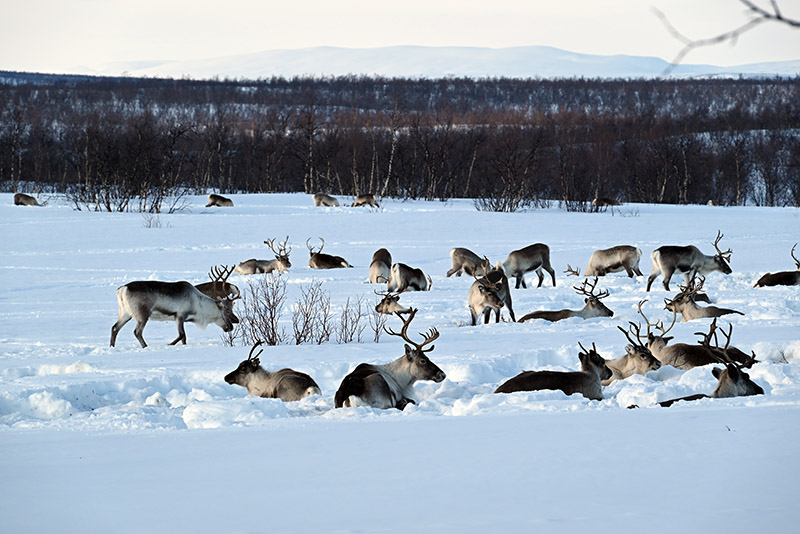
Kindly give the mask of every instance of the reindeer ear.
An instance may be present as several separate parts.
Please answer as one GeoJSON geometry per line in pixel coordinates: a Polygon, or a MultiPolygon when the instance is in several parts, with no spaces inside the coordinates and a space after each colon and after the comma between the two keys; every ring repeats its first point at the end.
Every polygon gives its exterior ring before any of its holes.
{"type": "Polygon", "coordinates": [[[715,367],[715,368],[712,369],[712,375],[717,379],[719,379],[720,376],[723,371],[723,369],[715,367]]]}
{"type": "Polygon", "coordinates": [[[625,346],[626,353],[631,354],[635,353],[634,352],[634,348],[633,345],[629,344],[625,346]]]}
{"type": "Polygon", "coordinates": [[[663,337],[663,340],[665,344],[674,339],[674,336],[666,336],[668,337],[663,337]]]}
{"type": "Polygon", "coordinates": [[[413,360],[416,353],[414,349],[410,346],[407,344],[404,345],[405,349],[405,355],[408,360],[411,361],[413,360]]]}
{"type": "Polygon", "coordinates": [[[584,301],[585,299],[585,304],[588,304],[589,300],[589,298],[585,298],[584,301]]]}

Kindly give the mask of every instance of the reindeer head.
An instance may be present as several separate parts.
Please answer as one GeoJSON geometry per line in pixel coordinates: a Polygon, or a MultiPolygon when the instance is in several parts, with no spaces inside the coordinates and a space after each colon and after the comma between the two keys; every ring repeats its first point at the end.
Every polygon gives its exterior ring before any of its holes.
{"type": "Polygon", "coordinates": [[[289,235],[285,240],[277,246],[277,251],[275,245],[275,238],[269,240],[265,240],[264,242],[274,254],[279,264],[279,270],[283,271],[292,267],[289,258],[291,251],[291,247],[287,247],[289,235]]]}
{"type": "Polygon", "coordinates": [[[640,335],[637,330],[637,337],[641,339],[646,336],[647,342],[647,346],[651,351],[655,348],[663,348],[669,341],[673,339],[673,336],[665,336],[672,329],[676,322],[677,314],[673,309],[673,319],[671,325],[665,329],[662,321],[660,322],[650,323],[642,310],[642,306],[647,300],[646,298],[638,303],[638,312],[643,318],[647,326],[647,331],[645,336],[640,335]],[[656,335],[651,332],[651,327],[654,327],[661,331],[660,335],[656,335]]]}
{"type": "Polygon", "coordinates": [[[578,344],[582,351],[579,354],[579,359],[581,363],[582,372],[595,372],[599,375],[601,380],[608,380],[613,374],[611,370],[606,364],[605,359],[597,353],[595,343],[592,344],[592,349],[588,350],[580,343],[578,344]]]}
{"type": "Polygon", "coordinates": [[[731,274],[732,270],[729,264],[731,257],[732,251],[730,248],[724,252],[719,249],[718,245],[720,241],[724,236],[719,229],[718,234],[713,244],[714,247],[718,253],[714,256],[714,260],[721,272],[725,274],[731,274]]]}
{"type": "Polygon", "coordinates": [[[431,343],[439,337],[438,329],[432,328],[425,334],[421,334],[424,341],[420,344],[416,343],[408,337],[407,332],[409,326],[418,311],[416,308],[411,311],[405,320],[400,314],[396,314],[403,322],[403,326],[400,333],[394,331],[384,327],[387,334],[400,337],[409,344],[404,345],[405,351],[405,356],[410,366],[410,373],[413,378],[417,380],[431,380],[435,382],[440,382],[444,380],[447,375],[425,355],[431,351],[436,347],[432,345],[426,351],[422,348],[431,343]]]}
{"type": "Polygon", "coordinates": [[[739,396],[747,396],[764,394],[763,390],[759,385],[752,381],[747,373],[743,369],[752,365],[755,361],[755,353],[746,363],[738,364],[731,359],[728,353],[733,327],[730,323],[728,332],[720,331],[726,339],[724,347],[719,346],[716,330],[717,326],[715,317],[707,334],[701,332],[695,333],[703,338],[699,343],[713,359],[723,364],[725,368],[713,368],[712,373],[719,383],[711,396],[717,398],[723,398],[739,396]],[[713,339],[714,345],[710,344],[713,339]]]}
{"type": "Polygon", "coordinates": [[[614,312],[604,305],[600,300],[609,296],[609,292],[605,290],[595,294],[594,291],[598,281],[598,277],[594,277],[593,281],[590,283],[588,279],[584,280],[581,286],[573,286],[577,293],[585,296],[585,304],[594,312],[594,316],[601,317],[613,317],[614,312]]]}
{"type": "Polygon", "coordinates": [[[325,243],[323,238],[319,237],[318,239],[321,241],[321,245],[319,249],[315,251],[313,247],[311,246],[310,245],[310,239],[312,238],[307,239],[306,245],[309,251],[311,257],[322,252],[325,243]]]}
{"type": "Polygon", "coordinates": [[[242,361],[235,370],[224,377],[225,383],[246,386],[247,382],[247,377],[258,370],[260,367],[260,362],[259,357],[263,350],[261,350],[254,356],[253,354],[256,348],[264,343],[262,341],[257,341],[251,349],[247,359],[242,361]]]}
{"type": "Polygon", "coordinates": [[[640,335],[641,324],[630,322],[628,331],[619,326],[617,328],[623,333],[630,343],[625,349],[628,356],[634,360],[634,367],[643,374],[651,370],[658,370],[661,366],[661,362],[655,358],[649,348],[639,340],[643,337],[640,335]]]}
{"type": "Polygon", "coordinates": [[[679,285],[679,293],[672,299],[665,299],[665,309],[676,313],[680,312],[684,305],[694,301],[695,296],[703,289],[705,278],[701,276],[699,278],[699,283],[696,284],[694,276],[690,281],[688,285],[684,286],[679,285]]]}
{"type": "Polygon", "coordinates": [[[374,291],[375,295],[382,297],[382,299],[375,307],[376,312],[384,314],[392,314],[397,313],[402,314],[411,312],[413,308],[404,308],[399,305],[399,301],[400,295],[396,293],[388,292],[385,293],[374,291]]]}

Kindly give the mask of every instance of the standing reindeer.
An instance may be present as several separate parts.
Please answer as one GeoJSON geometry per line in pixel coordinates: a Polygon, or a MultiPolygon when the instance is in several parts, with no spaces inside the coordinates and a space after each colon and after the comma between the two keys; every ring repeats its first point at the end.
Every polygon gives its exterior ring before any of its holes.
{"type": "Polygon", "coordinates": [[[387,283],[390,276],[390,267],[392,264],[392,259],[391,255],[387,249],[381,248],[374,253],[370,265],[369,270],[370,284],[383,283],[387,283]]]}
{"type": "Polygon", "coordinates": [[[624,271],[631,279],[634,275],[641,276],[643,275],[639,268],[639,264],[642,253],[642,251],[636,247],[627,245],[620,245],[609,248],[595,251],[591,256],[584,274],[584,276],[604,276],[609,273],[624,271]]]}
{"type": "Polygon", "coordinates": [[[439,337],[439,332],[432,327],[427,334],[423,334],[424,341],[420,344],[414,342],[407,336],[407,331],[418,310],[414,308],[405,320],[398,314],[403,324],[402,330],[399,334],[387,328],[384,330],[390,335],[399,336],[409,344],[404,344],[405,354],[391,363],[379,365],[361,363],[345,377],[335,395],[335,408],[360,406],[364,405],[382,409],[396,408],[402,411],[408,403],[416,404],[410,397],[414,383],[419,380],[431,380],[438,383],[445,379],[446,374],[425,355],[434,349],[433,344],[426,351],[422,348],[431,343],[439,337]]]}
{"type": "Polygon", "coordinates": [[[500,309],[505,306],[508,310],[512,321],[516,321],[511,298],[509,281],[505,274],[499,261],[494,268],[489,268],[490,262],[486,259],[480,270],[486,273],[484,277],[479,278],[474,274],[475,281],[470,288],[468,295],[468,304],[471,313],[472,325],[476,325],[479,317],[483,314],[484,324],[488,324],[491,312],[494,309],[497,323],[500,319],[500,309]]]}
{"type": "Polygon", "coordinates": [[[307,240],[306,245],[310,254],[309,267],[317,269],[330,269],[354,267],[341,257],[322,253],[325,243],[323,238],[319,237],[321,245],[318,251],[315,251],[311,245],[310,247],[310,238],[307,240]]]}
{"type": "Polygon", "coordinates": [[[403,263],[394,263],[391,268],[387,289],[391,292],[401,293],[407,290],[424,291],[429,291],[432,287],[432,280],[420,269],[411,267],[403,263]]]}
{"type": "Polygon", "coordinates": [[[357,196],[353,203],[351,207],[355,207],[366,206],[378,208],[381,206],[377,202],[374,194],[362,194],[357,196]]]}
{"type": "Polygon", "coordinates": [[[625,348],[626,354],[619,358],[612,360],[606,360],[606,364],[612,372],[612,376],[602,381],[602,385],[605,386],[616,380],[621,380],[629,377],[635,374],[641,375],[645,375],[652,370],[657,370],[661,367],[661,363],[653,356],[651,352],[640,340],[640,333],[641,325],[629,321],[629,327],[630,333],[620,326],[616,327],[623,333],[630,343],[625,348]],[[634,334],[632,338],[630,334],[634,334]]]}
{"type": "Polygon", "coordinates": [[[766,273],[755,283],[754,287],[760,287],[784,285],[787,286],[796,285],[800,285],[800,261],[795,257],[794,253],[797,243],[795,243],[791,250],[790,254],[796,265],[796,271],[784,271],[773,273],[766,273]]]}
{"type": "Polygon", "coordinates": [[[487,266],[489,262],[485,257],[482,259],[476,254],[468,249],[457,247],[450,250],[452,268],[446,272],[446,276],[449,277],[454,274],[459,278],[463,272],[471,276],[485,276],[488,271],[487,266]]]}
{"type": "Polygon", "coordinates": [[[609,292],[605,290],[595,294],[594,291],[598,281],[596,276],[591,284],[587,278],[580,287],[572,286],[578,293],[586,296],[585,301],[585,306],[580,310],[575,310],[565,309],[557,311],[535,311],[524,316],[517,322],[524,322],[530,319],[543,319],[554,322],[573,317],[578,317],[585,319],[596,317],[612,317],[615,313],[604,305],[600,300],[609,296],[609,292]]]}
{"type": "Polygon", "coordinates": [[[703,254],[697,247],[691,245],[687,246],[662,246],[652,252],[651,257],[653,264],[653,271],[648,278],[647,291],[649,292],[653,281],[663,272],[663,285],[666,291],[670,291],[669,282],[672,276],[676,271],[684,274],[686,284],[697,275],[705,275],[717,270],[725,274],[730,274],[732,270],[729,265],[732,249],[722,252],[717,246],[724,235],[719,230],[713,245],[718,253],[712,256],[703,254]]]}
{"type": "Polygon", "coordinates": [[[175,320],[179,336],[169,344],[173,345],[181,341],[186,344],[185,322],[193,322],[203,329],[209,324],[214,323],[227,332],[231,331],[234,324],[239,322],[232,309],[235,298],[212,299],[203,294],[188,282],[135,281],[124,285],[116,290],[119,308],[118,319],[112,327],[110,345],[114,347],[118,332],[132,318],[136,320],[134,335],[144,349],[147,345],[142,335],[143,330],[149,319],[164,321],[175,320]]]}
{"type": "Polygon", "coordinates": [[[18,206],[41,206],[38,202],[35,197],[22,193],[14,193],[14,204],[18,206]]]}
{"type": "Polygon", "coordinates": [[[240,363],[236,369],[224,377],[226,383],[246,387],[249,395],[258,396],[264,398],[278,398],[285,402],[298,401],[308,396],[321,394],[321,390],[314,380],[307,374],[287,368],[272,372],[266,370],[261,367],[259,357],[263,351],[263,349],[253,356],[255,349],[264,342],[258,340],[251,349],[248,358],[240,363]]]}
{"type": "Polygon", "coordinates": [[[208,204],[204,207],[214,207],[212,206],[221,207],[233,207],[233,201],[230,199],[221,195],[215,194],[208,194],[208,204]]]}
{"type": "Polygon", "coordinates": [[[276,270],[282,273],[286,272],[292,266],[289,257],[291,251],[291,247],[287,247],[288,235],[284,242],[278,244],[276,251],[275,238],[263,241],[275,255],[275,259],[271,260],[264,260],[250,259],[240,263],[234,269],[235,273],[245,275],[270,273],[276,270]]]}
{"type": "Polygon", "coordinates": [[[550,251],[548,245],[541,243],[536,243],[518,250],[512,251],[502,265],[503,269],[507,276],[516,278],[516,282],[515,289],[519,289],[521,284],[523,288],[527,288],[524,279],[524,274],[531,271],[536,271],[538,278],[538,287],[541,287],[543,280],[543,269],[550,273],[554,288],[556,285],[555,272],[550,263],[550,251]]]}
{"type": "Polygon", "coordinates": [[[213,299],[230,298],[234,299],[240,296],[239,288],[233,284],[226,283],[233,269],[226,266],[220,267],[213,267],[208,274],[212,281],[195,285],[195,288],[208,297],[213,299]]]}
{"type": "Polygon", "coordinates": [[[579,343],[581,350],[579,357],[581,368],[581,372],[535,371],[525,371],[503,383],[493,393],[510,393],[522,391],[555,390],[560,390],[568,396],[578,392],[585,397],[594,400],[603,400],[601,381],[609,379],[612,375],[611,369],[607,366],[606,361],[597,353],[594,343],[591,350],[587,350],[579,343]]]}
{"type": "Polygon", "coordinates": [[[320,207],[339,207],[339,201],[335,197],[325,194],[321,193],[313,194],[313,201],[315,206],[320,207]]]}
{"type": "Polygon", "coordinates": [[[695,279],[692,279],[687,286],[679,286],[680,292],[672,299],[665,299],[665,309],[681,314],[681,323],[700,318],[717,317],[728,314],[737,314],[744,315],[744,313],[731,309],[721,308],[714,306],[698,306],[694,297],[703,287],[705,279],[701,275],[699,284],[695,285],[695,279]]]}
{"type": "Polygon", "coordinates": [[[375,309],[378,313],[391,315],[392,314],[400,314],[412,312],[412,308],[405,308],[399,305],[399,294],[389,292],[383,293],[376,291],[373,292],[383,299],[377,304],[375,309]]]}

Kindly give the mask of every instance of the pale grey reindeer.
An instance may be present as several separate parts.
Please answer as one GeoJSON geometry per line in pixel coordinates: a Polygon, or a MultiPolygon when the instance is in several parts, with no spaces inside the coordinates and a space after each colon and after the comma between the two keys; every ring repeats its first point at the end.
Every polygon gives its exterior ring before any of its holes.
{"type": "Polygon", "coordinates": [[[643,275],[639,268],[639,264],[642,253],[640,249],[634,246],[626,245],[619,245],[606,249],[596,250],[590,257],[584,276],[590,277],[595,276],[604,276],[609,273],[625,271],[628,277],[641,276],[643,275]]]}
{"type": "Polygon", "coordinates": [[[169,344],[175,345],[180,341],[186,344],[185,322],[193,322],[203,329],[212,323],[222,328],[224,332],[230,332],[239,320],[233,312],[234,298],[213,299],[206,296],[188,282],[134,281],[119,287],[116,292],[119,307],[118,318],[111,330],[110,347],[115,346],[116,337],[121,328],[133,318],[137,322],[133,333],[143,348],[147,346],[142,334],[149,319],[161,321],[175,321],[179,336],[169,344]]]}
{"type": "Polygon", "coordinates": [[[438,383],[443,381],[446,377],[445,373],[428,358],[427,354],[435,348],[432,344],[428,349],[422,348],[439,338],[439,332],[433,327],[423,337],[423,343],[416,343],[408,337],[407,331],[418,310],[414,308],[405,320],[398,314],[403,324],[402,331],[398,333],[385,327],[386,334],[398,336],[408,343],[404,345],[405,354],[393,362],[381,365],[362,363],[344,378],[335,395],[335,408],[362,406],[369,406],[381,409],[396,408],[402,411],[409,403],[416,404],[411,397],[414,383],[419,380],[430,380],[438,383]]]}
{"type": "Polygon", "coordinates": [[[597,317],[613,317],[614,313],[600,301],[610,295],[606,289],[595,294],[595,290],[598,280],[596,276],[591,283],[586,278],[581,286],[573,286],[576,292],[585,296],[585,305],[582,309],[578,310],[563,309],[558,311],[535,311],[525,315],[517,322],[524,322],[531,319],[543,319],[549,321],[554,322],[573,317],[579,317],[583,319],[587,319],[597,317]]]}
{"type": "Polygon", "coordinates": [[[407,290],[424,291],[429,291],[432,287],[432,280],[420,269],[411,267],[403,263],[394,263],[391,268],[387,289],[391,292],[401,293],[407,290]]]}
{"type": "Polygon", "coordinates": [[[635,374],[642,375],[646,375],[650,371],[658,370],[661,366],[660,362],[640,340],[640,333],[641,325],[629,321],[629,327],[630,333],[621,327],[617,327],[626,337],[630,343],[625,348],[626,354],[622,357],[611,360],[606,360],[606,364],[612,372],[612,376],[602,381],[602,385],[606,386],[616,380],[620,380],[625,379],[635,374]]]}
{"type": "Polygon", "coordinates": [[[374,253],[370,265],[369,270],[370,284],[386,283],[389,281],[390,273],[390,268],[392,264],[392,257],[388,250],[384,248],[380,248],[374,253]]]}
{"type": "Polygon", "coordinates": [[[361,194],[356,197],[351,207],[355,207],[366,206],[378,208],[381,206],[378,203],[374,194],[361,194]]]}
{"type": "Polygon", "coordinates": [[[463,272],[471,276],[485,276],[488,271],[487,265],[488,261],[487,257],[481,258],[478,255],[466,248],[457,247],[450,250],[450,254],[452,266],[450,270],[447,271],[446,276],[449,277],[454,274],[459,278],[463,272]]]}
{"type": "Polygon", "coordinates": [[[233,202],[231,199],[218,194],[208,194],[208,204],[204,207],[233,207],[233,202]]]}
{"type": "Polygon", "coordinates": [[[276,247],[275,238],[263,241],[275,255],[275,259],[271,260],[266,260],[250,259],[240,263],[233,269],[238,274],[246,275],[272,273],[276,270],[281,273],[286,272],[291,266],[290,257],[291,247],[287,247],[289,236],[287,236],[283,243],[279,243],[276,247]]]}
{"type": "Polygon", "coordinates": [[[402,307],[399,303],[400,294],[388,292],[384,293],[376,291],[373,292],[382,298],[375,307],[376,312],[383,314],[397,314],[410,313],[413,309],[409,307],[402,307]]]}
{"type": "Polygon", "coordinates": [[[236,298],[240,296],[240,290],[236,285],[228,283],[227,280],[234,269],[227,266],[217,267],[212,267],[208,274],[212,281],[194,285],[195,288],[205,295],[213,299],[226,298],[236,298]]]}
{"type": "Polygon", "coordinates": [[[778,286],[782,285],[785,286],[800,285],[800,260],[795,257],[794,253],[797,243],[795,243],[791,250],[790,254],[796,265],[796,270],[792,271],[784,271],[773,273],[765,273],[754,285],[754,287],[778,286]]]}
{"type": "Polygon", "coordinates": [[[320,207],[339,207],[339,201],[335,197],[322,193],[318,193],[313,195],[313,201],[315,206],[320,207]]]}
{"type": "Polygon", "coordinates": [[[653,264],[653,271],[648,278],[646,291],[650,291],[652,283],[663,272],[663,285],[666,291],[670,291],[668,283],[675,272],[683,273],[687,286],[691,279],[698,275],[706,275],[717,270],[725,274],[730,274],[732,270],[729,264],[732,252],[731,248],[724,252],[720,250],[718,245],[724,235],[719,230],[713,245],[718,253],[714,255],[705,255],[696,247],[692,245],[686,246],[663,246],[658,248],[651,253],[651,257],[653,264]]]}
{"type": "Polygon", "coordinates": [[[550,249],[546,244],[540,243],[536,243],[510,253],[502,265],[504,271],[509,278],[516,278],[515,289],[519,289],[521,284],[522,288],[527,288],[524,278],[524,274],[532,271],[536,271],[538,278],[538,283],[537,287],[541,287],[543,280],[543,276],[542,269],[550,273],[554,288],[556,285],[555,272],[550,263],[550,249]]]}
{"type": "Polygon", "coordinates": [[[310,238],[307,240],[306,245],[310,254],[309,267],[317,269],[327,269],[346,268],[353,267],[344,258],[323,253],[322,253],[325,243],[323,238],[319,237],[321,245],[318,251],[315,251],[313,247],[310,244],[310,238]]]}
{"type": "Polygon", "coordinates": [[[30,195],[22,193],[14,193],[14,204],[18,206],[40,206],[40,205],[36,198],[30,195]]]}
{"type": "Polygon", "coordinates": [[[254,350],[264,342],[258,340],[251,349],[247,359],[242,361],[235,370],[223,377],[226,383],[246,387],[249,395],[265,398],[276,398],[286,402],[298,401],[309,396],[321,394],[321,389],[309,375],[289,368],[285,368],[272,372],[266,370],[261,366],[259,356],[263,353],[263,348],[254,356],[254,350]]]}
{"type": "Polygon", "coordinates": [[[701,275],[699,283],[695,286],[695,279],[692,279],[687,286],[679,286],[680,292],[672,299],[665,299],[665,309],[669,310],[681,315],[681,322],[686,322],[701,318],[710,318],[730,314],[736,314],[745,315],[744,313],[733,309],[721,308],[711,305],[702,307],[697,304],[694,296],[702,290],[705,280],[701,275]]]}
{"type": "Polygon", "coordinates": [[[588,399],[597,400],[602,400],[602,381],[610,378],[613,374],[606,362],[597,352],[594,343],[591,350],[587,350],[579,343],[581,350],[579,357],[581,368],[581,372],[539,371],[525,371],[503,383],[493,393],[510,393],[522,391],[559,390],[568,395],[579,393],[588,399]]]}
{"type": "Polygon", "coordinates": [[[484,324],[488,324],[491,312],[495,311],[496,322],[499,322],[501,308],[507,307],[512,321],[516,321],[510,291],[510,285],[499,261],[494,268],[489,268],[490,260],[486,259],[481,270],[487,274],[480,278],[473,274],[475,280],[470,288],[468,295],[468,302],[473,326],[477,324],[478,318],[482,315],[484,319],[484,324]]]}
{"type": "MultiPolygon", "coordinates": [[[[709,350],[699,345],[683,343],[668,344],[674,337],[665,335],[676,325],[677,315],[674,311],[671,326],[664,328],[663,322],[650,323],[642,309],[642,305],[648,300],[641,300],[638,306],[638,311],[647,325],[647,332],[645,336],[647,340],[646,344],[651,353],[664,365],[669,365],[679,369],[686,370],[696,367],[716,363],[718,359],[718,355],[713,356],[709,354],[709,350]],[[657,335],[650,331],[653,326],[661,332],[657,335]]],[[[736,362],[745,363],[751,360],[749,356],[735,347],[728,347],[727,352],[727,357],[736,362]]],[[[712,326],[716,325],[716,318],[713,319],[712,326]]],[[[711,347],[710,352],[716,352],[711,347]]]]}

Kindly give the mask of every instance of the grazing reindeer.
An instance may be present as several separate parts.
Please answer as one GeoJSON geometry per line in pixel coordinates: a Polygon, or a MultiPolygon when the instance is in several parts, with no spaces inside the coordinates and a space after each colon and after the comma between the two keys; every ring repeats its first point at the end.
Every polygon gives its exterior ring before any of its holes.
{"type": "Polygon", "coordinates": [[[38,202],[35,197],[22,193],[14,193],[14,204],[18,206],[41,206],[38,202]]]}
{"type": "Polygon", "coordinates": [[[385,327],[386,334],[399,336],[409,344],[404,344],[405,354],[391,363],[379,365],[361,363],[345,377],[335,395],[335,408],[364,405],[382,409],[396,408],[402,411],[408,403],[416,404],[410,397],[414,383],[419,380],[431,380],[438,383],[445,379],[446,374],[425,355],[434,349],[433,344],[426,351],[422,348],[438,338],[439,332],[432,327],[427,334],[423,334],[424,341],[420,344],[413,342],[407,335],[408,328],[418,310],[414,308],[405,320],[398,314],[404,325],[399,334],[385,327]]]}
{"type": "Polygon", "coordinates": [[[573,310],[565,309],[557,311],[536,311],[528,314],[522,317],[518,322],[524,322],[530,319],[543,319],[554,322],[573,317],[580,317],[584,319],[596,317],[613,317],[614,312],[604,305],[600,300],[609,296],[609,292],[605,290],[597,294],[593,293],[599,278],[595,277],[591,284],[587,278],[580,287],[572,286],[578,293],[586,296],[585,301],[585,306],[580,310],[573,310]]]}
{"type": "Polygon", "coordinates": [[[732,249],[723,252],[719,250],[718,244],[724,235],[719,231],[713,244],[718,254],[711,256],[703,254],[696,246],[662,246],[652,252],[651,257],[653,264],[653,271],[648,278],[647,291],[649,292],[653,281],[663,272],[663,287],[669,292],[669,282],[674,272],[680,272],[684,274],[686,284],[697,275],[705,275],[717,270],[725,274],[730,274],[732,270],[729,265],[732,249]]]}
{"type": "Polygon", "coordinates": [[[216,194],[208,194],[208,204],[204,207],[210,207],[214,206],[219,207],[233,207],[233,201],[226,197],[216,194]]]}
{"type": "Polygon", "coordinates": [[[353,203],[351,207],[369,206],[370,207],[380,208],[374,194],[362,194],[357,196],[353,203]]]}
{"type": "Polygon", "coordinates": [[[284,242],[278,244],[276,251],[275,238],[263,241],[275,255],[275,259],[271,260],[264,260],[250,259],[240,263],[234,269],[235,273],[245,275],[270,273],[276,270],[282,273],[286,272],[292,266],[289,258],[291,251],[291,247],[287,247],[288,235],[284,242]]]}
{"type": "Polygon", "coordinates": [[[568,396],[578,392],[585,397],[594,400],[602,400],[602,380],[609,379],[612,375],[611,369],[606,365],[606,361],[596,352],[594,343],[591,350],[587,350],[579,343],[581,350],[579,357],[581,368],[581,372],[535,371],[525,371],[502,384],[493,393],[511,393],[521,391],[554,390],[560,390],[568,396]]]}
{"type": "Polygon", "coordinates": [[[631,278],[635,275],[640,276],[644,275],[639,268],[639,264],[642,252],[639,248],[627,245],[620,245],[609,248],[595,251],[591,256],[587,267],[583,276],[604,276],[609,273],[625,271],[627,275],[631,278]]]}
{"type": "Polygon", "coordinates": [[[728,314],[737,314],[744,315],[744,313],[731,309],[721,308],[714,306],[708,306],[702,307],[697,305],[694,297],[702,288],[705,280],[701,275],[699,284],[695,287],[695,281],[693,278],[687,286],[679,286],[681,292],[672,299],[665,299],[665,309],[681,314],[681,323],[700,318],[717,317],[728,314]]]}
{"type": "Polygon", "coordinates": [[[195,285],[195,288],[208,297],[213,299],[230,298],[234,299],[240,297],[240,292],[238,287],[232,284],[227,283],[227,280],[234,269],[226,266],[220,267],[213,267],[208,274],[212,281],[195,285]]]}
{"type": "Polygon", "coordinates": [[[399,305],[399,294],[387,292],[388,293],[381,293],[377,291],[373,291],[383,299],[376,305],[375,311],[382,314],[396,314],[411,313],[413,308],[405,308],[399,305]]]}
{"type": "Polygon", "coordinates": [[[143,330],[149,319],[165,321],[175,320],[179,336],[169,344],[173,345],[181,341],[186,344],[185,322],[193,322],[203,329],[212,322],[222,328],[224,332],[231,332],[234,324],[239,322],[232,309],[234,298],[213,299],[206,296],[188,282],[134,281],[122,286],[116,290],[119,308],[118,319],[112,327],[110,345],[114,346],[118,332],[132,318],[136,320],[134,334],[144,349],[147,345],[142,335],[143,330]]]}
{"type": "MultiPolygon", "coordinates": [[[[648,348],[655,357],[664,365],[670,365],[678,369],[687,370],[696,367],[715,363],[719,361],[710,355],[708,351],[715,352],[713,348],[707,350],[701,346],[682,343],[667,345],[674,337],[666,335],[676,323],[677,315],[674,311],[671,325],[665,329],[662,322],[650,323],[642,310],[642,306],[647,300],[641,300],[637,309],[647,325],[646,339],[648,348]],[[656,327],[660,332],[659,336],[651,332],[651,327],[656,327]]],[[[728,352],[728,358],[741,363],[746,363],[750,357],[735,347],[729,347],[728,352]]],[[[716,317],[712,324],[716,323],[716,317]]]]}
{"type": "Polygon", "coordinates": [[[773,273],[768,273],[764,275],[755,283],[754,287],[776,286],[781,285],[789,286],[794,285],[800,285],[800,261],[795,257],[794,253],[797,243],[795,243],[791,250],[790,254],[796,265],[797,270],[793,271],[785,271],[773,273]]]}
{"type": "Polygon", "coordinates": [[[263,349],[253,356],[255,349],[264,342],[258,340],[251,349],[248,358],[240,363],[236,369],[224,377],[226,383],[246,387],[249,395],[258,396],[264,398],[278,398],[285,402],[298,401],[308,396],[321,394],[321,390],[314,380],[307,374],[286,368],[273,372],[267,371],[261,367],[259,357],[263,351],[263,349]]]}
{"type": "Polygon", "coordinates": [[[317,269],[330,269],[354,267],[341,257],[322,253],[325,243],[323,238],[319,237],[321,244],[319,250],[315,252],[312,246],[309,245],[310,238],[307,240],[306,245],[310,254],[309,267],[317,269]]]}
{"type": "Polygon", "coordinates": [[[748,368],[756,361],[754,352],[745,363],[738,363],[731,360],[728,353],[733,326],[731,323],[728,333],[721,333],[726,339],[725,347],[719,347],[716,336],[716,318],[711,325],[709,333],[704,335],[700,345],[715,363],[721,363],[726,367],[722,369],[716,367],[712,369],[712,374],[718,381],[717,386],[711,395],[699,394],[664,401],[657,403],[663,407],[668,407],[679,401],[697,400],[703,398],[727,398],[741,396],[748,396],[764,394],[763,390],[759,385],[752,381],[747,373],[742,370],[748,368]],[[713,337],[715,341],[714,347],[709,343],[713,337]]]}
{"type": "Polygon", "coordinates": [[[543,280],[543,269],[550,273],[554,287],[556,286],[555,273],[550,263],[550,252],[549,248],[546,244],[536,243],[518,250],[512,251],[502,265],[505,273],[510,277],[516,277],[516,282],[515,289],[519,289],[521,284],[523,288],[527,288],[524,279],[524,274],[531,271],[536,271],[539,281],[537,287],[541,287],[543,280]]]}
{"type": "Polygon", "coordinates": [[[580,270],[581,269],[577,268],[578,269],[572,268],[570,264],[568,264],[567,269],[562,272],[568,276],[573,276],[580,277],[581,275],[580,270]]]}
{"type": "Polygon", "coordinates": [[[321,193],[313,194],[313,201],[315,206],[320,207],[339,207],[339,201],[335,197],[325,194],[321,193]]]}
{"type": "Polygon", "coordinates": [[[593,199],[592,204],[595,207],[621,206],[621,202],[615,199],[604,197],[597,197],[593,199]]]}
{"type": "Polygon", "coordinates": [[[407,290],[426,291],[432,289],[432,280],[420,269],[411,267],[402,263],[394,263],[391,268],[387,289],[391,292],[401,293],[407,290]]]}
{"type": "Polygon", "coordinates": [[[639,341],[641,325],[637,325],[630,321],[629,331],[634,337],[621,327],[617,327],[626,337],[630,343],[625,348],[626,354],[619,358],[612,360],[606,360],[606,365],[612,370],[612,376],[602,381],[602,385],[605,386],[616,380],[621,380],[629,377],[635,374],[641,375],[645,375],[652,370],[657,370],[661,367],[661,363],[655,358],[647,347],[639,341]]]}
{"type": "Polygon", "coordinates": [[[369,270],[370,284],[383,283],[387,283],[390,276],[390,267],[392,264],[392,260],[391,255],[387,249],[381,248],[376,251],[373,255],[369,270]]]}
{"type": "Polygon", "coordinates": [[[451,249],[450,254],[452,264],[452,268],[446,272],[446,276],[449,277],[454,274],[459,278],[463,272],[471,276],[485,276],[488,271],[488,266],[489,262],[487,258],[482,259],[473,252],[465,248],[457,248],[451,249]]]}

